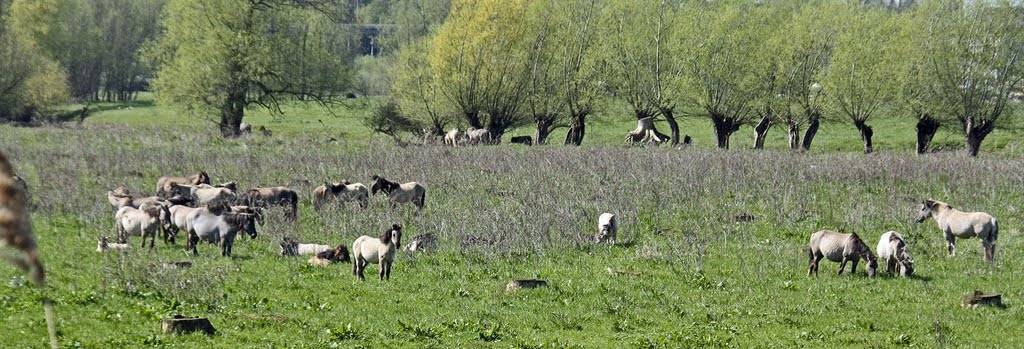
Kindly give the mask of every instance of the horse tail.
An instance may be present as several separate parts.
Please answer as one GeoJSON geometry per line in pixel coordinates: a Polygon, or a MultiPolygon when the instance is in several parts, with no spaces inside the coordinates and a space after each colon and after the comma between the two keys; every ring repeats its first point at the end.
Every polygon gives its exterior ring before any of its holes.
{"type": "Polygon", "coordinates": [[[998,222],[995,217],[993,217],[991,223],[992,221],[992,225],[991,240],[993,243],[998,239],[999,227],[998,222]]]}
{"type": "Polygon", "coordinates": [[[358,238],[353,244],[351,253],[352,253],[353,275],[358,276],[359,257],[361,241],[361,238],[358,238]]]}
{"type": "Polygon", "coordinates": [[[299,201],[298,195],[296,192],[292,192],[290,200],[292,216],[293,218],[297,218],[298,212],[298,199],[299,201]]]}

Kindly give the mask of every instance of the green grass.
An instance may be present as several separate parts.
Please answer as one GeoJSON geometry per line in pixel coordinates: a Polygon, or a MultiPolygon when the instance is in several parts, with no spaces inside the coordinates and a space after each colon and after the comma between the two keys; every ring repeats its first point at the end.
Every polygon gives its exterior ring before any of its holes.
{"type": "MultiPolygon", "coordinates": [[[[141,107],[128,111],[106,111],[90,119],[83,128],[0,128],[0,148],[29,182],[36,207],[33,221],[48,270],[48,293],[56,302],[60,340],[65,347],[298,348],[314,347],[653,348],[726,347],[1020,347],[1024,341],[1017,328],[1024,318],[1021,259],[1022,160],[991,155],[969,160],[959,152],[917,157],[902,151],[869,155],[817,151],[809,154],[775,151],[644,148],[590,142],[586,147],[396,147],[378,138],[326,142],[291,118],[279,121],[296,127],[293,135],[223,141],[201,124],[181,127],[113,125],[115,119],[160,107],[141,107]],[[239,238],[233,258],[221,258],[213,245],[202,245],[194,258],[180,246],[158,245],[153,252],[137,248],[123,255],[95,253],[97,236],[113,234],[113,210],[102,195],[120,184],[136,192],[150,192],[158,176],[193,172],[206,169],[215,181],[238,180],[240,187],[290,185],[302,195],[299,222],[290,224],[274,211],[257,239],[239,238]],[[283,235],[318,243],[349,244],[360,235],[375,235],[392,223],[404,224],[406,245],[416,234],[430,232],[440,237],[440,250],[421,254],[400,252],[389,283],[375,280],[376,266],[370,266],[366,283],[352,277],[350,263],[322,268],[307,266],[305,258],[279,258],[277,243],[283,235]],[[819,278],[807,278],[806,237],[820,229],[856,230],[874,247],[879,234],[894,229],[907,236],[918,274],[916,278],[866,277],[862,268],[854,275],[835,276],[838,264],[823,261],[819,278]],[[411,209],[388,210],[382,197],[373,197],[369,210],[345,207],[315,213],[308,203],[311,188],[322,181],[346,178],[366,183],[376,173],[398,181],[418,181],[428,188],[426,209],[420,214],[411,209]],[[929,196],[969,210],[989,211],[1001,224],[996,264],[983,263],[978,240],[960,241],[958,257],[946,258],[943,238],[934,223],[912,224],[916,204],[929,196]],[[161,334],[160,319],[175,314],[209,317],[219,332],[216,336],[161,334]],[[620,244],[608,247],[590,242],[600,212],[616,212],[621,219],[620,244]],[[976,289],[1002,293],[1008,308],[961,309],[960,296],[976,289]],[[549,281],[551,288],[504,293],[509,278],[538,277],[549,281]],[[181,271],[159,268],[163,261],[193,261],[195,266],[181,271]],[[736,224],[734,215],[754,214],[756,221],[736,224]]],[[[44,347],[46,343],[39,292],[11,267],[0,265],[0,347],[44,347]]],[[[598,123],[594,139],[615,136],[615,128],[598,123]]],[[[838,136],[821,137],[823,149],[838,136]]]]}

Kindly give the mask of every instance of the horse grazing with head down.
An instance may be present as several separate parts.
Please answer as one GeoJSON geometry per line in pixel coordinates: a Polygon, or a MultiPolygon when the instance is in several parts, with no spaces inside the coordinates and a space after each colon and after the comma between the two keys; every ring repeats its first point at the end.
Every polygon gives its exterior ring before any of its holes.
{"type": "Polygon", "coordinates": [[[145,247],[146,238],[151,236],[150,249],[154,247],[156,237],[158,232],[162,235],[165,243],[174,242],[174,236],[168,236],[171,229],[171,216],[168,209],[163,205],[146,204],[138,208],[127,206],[120,208],[115,215],[115,228],[119,241],[123,243],[127,241],[127,235],[140,235],[142,238],[142,247],[145,247]]]}
{"type": "Polygon", "coordinates": [[[392,209],[401,203],[411,202],[416,206],[419,211],[423,209],[425,198],[425,187],[416,182],[409,182],[400,184],[396,182],[392,182],[375,174],[372,178],[371,194],[375,195],[379,191],[383,193],[390,199],[392,209]]]}
{"type": "Polygon", "coordinates": [[[380,265],[380,270],[379,274],[380,280],[389,280],[393,261],[397,252],[400,247],[401,235],[401,226],[396,224],[384,231],[380,238],[375,238],[364,235],[355,240],[352,247],[353,259],[353,274],[357,276],[361,281],[364,280],[364,271],[366,266],[371,263],[380,265]]]}
{"type": "Polygon", "coordinates": [[[596,239],[599,243],[606,243],[615,244],[618,226],[617,220],[615,215],[610,213],[604,213],[599,216],[598,226],[599,230],[596,239]]]}
{"type": "Polygon", "coordinates": [[[298,215],[298,203],[299,197],[296,191],[282,186],[268,187],[254,188],[243,194],[239,199],[246,205],[258,207],[265,207],[269,205],[275,205],[285,207],[288,209],[285,214],[285,218],[291,220],[296,219],[298,215]]]}
{"type": "Polygon", "coordinates": [[[943,202],[932,200],[926,200],[922,203],[917,220],[918,224],[930,217],[934,219],[942,231],[947,242],[948,256],[956,256],[956,238],[965,239],[979,237],[985,253],[985,260],[990,261],[994,260],[996,243],[999,231],[998,221],[988,213],[980,212],[962,212],[943,202]]]}
{"type": "Polygon", "coordinates": [[[906,242],[898,232],[890,231],[881,235],[876,250],[879,259],[886,263],[887,267],[887,272],[891,274],[896,273],[902,276],[907,277],[912,276],[914,271],[913,266],[913,261],[908,252],[906,242]]]}
{"type": "Polygon", "coordinates": [[[807,276],[818,275],[819,260],[826,258],[831,261],[840,263],[839,276],[843,273],[847,262],[852,262],[851,273],[855,273],[858,262],[861,258],[867,261],[866,271],[869,277],[875,277],[877,269],[877,259],[868,246],[856,233],[846,234],[828,230],[823,230],[812,234],[810,239],[809,258],[810,265],[807,276]]]}
{"type": "Polygon", "coordinates": [[[199,173],[182,177],[163,176],[158,179],[156,187],[156,195],[161,196],[166,196],[168,192],[170,192],[172,184],[186,184],[191,185],[210,184],[210,177],[204,170],[199,173]]]}

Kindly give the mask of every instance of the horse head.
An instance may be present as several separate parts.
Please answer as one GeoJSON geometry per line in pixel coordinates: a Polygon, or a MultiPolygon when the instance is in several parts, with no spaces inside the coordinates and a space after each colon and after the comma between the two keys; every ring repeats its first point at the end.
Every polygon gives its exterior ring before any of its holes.
{"type": "Polygon", "coordinates": [[[371,195],[376,195],[377,191],[382,191],[386,194],[390,193],[391,189],[389,185],[390,182],[379,176],[375,175],[371,177],[372,184],[371,189],[371,195]]]}
{"type": "Polygon", "coordinates": [[[380,239],[382,243],[387,244],[393,242],[397,248],[401,248],[401,243],[402,227],[397,224],[393,224],[390,228],[383,233],[380,239]]]}
{"type": "Polygon", "coordinates": [[[193,184],[197,185],[202,184],[209,184],[211,183],[210,176],[204,171],[200,171],[200,172],[197,176],[196,180],[193,184]]]}
{"type": "Polygon", "coordinates": [[[255,214],[245,213],[237,213],[233,212],[227,214],[227,219],[228,223],[237,227],[238,229],[243,231],[251,237],[251,239],[255,239],[257,235],[255,218],[255,214]]]}
{"type": "Polygon", "coordinates": [[[340,244],[334,251],[335,262],[341,262],[350,263],[351,261],[350,253],[345,244],[340,244]]]}
{"type": "Polygon", "coordinates": [[[919,210],[919,214],[916,220],[917,223],[921,223],[933,216],[933,211],[936,205],[936,202],[932,200],[924,200],[919,210]]]}

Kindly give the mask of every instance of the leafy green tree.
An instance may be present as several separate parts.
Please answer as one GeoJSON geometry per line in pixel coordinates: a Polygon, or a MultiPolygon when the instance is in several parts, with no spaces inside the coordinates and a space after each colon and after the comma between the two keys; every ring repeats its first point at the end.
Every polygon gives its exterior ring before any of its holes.
{"type": "Polygon", "coordinates": [[[400,110],[411,119],[417,120],[428,128],[428,133],[436,135],[444,134],[448,124],[453,121],[451,114],[445,111],[435,75],[426,56],[429,46],[429,41],[426,37],[404,45],[394,58],[394,83],[391,90],[391,96],[396,102],[400,110]]]}
{"type": "Polygon", "coordinates": [[[603,9],[600,19],[600,46],[598,50],[605,65],[608,86],[611,92],[628,103],[633,110],[639,126],[626,138],[636,141],[653,138],[660,143],[669,138],[674,146],[679,143],[679,127],[674,113],[679,102],[672,84],[680,74],[682,68],[676,65],[680,60],[675,58],[680,54],[673,38],[678,27],[675,22],[680,17],[676,15],[677,3],[666,0],[610,0],[603,9]],[[670,126],[671,137],[664,137],[654,126],[653,119],[661,115],[670,126]]]}
{"type": "Polygon", "coordinates": [[[281,113],[281,103],[296,98],[315,101],[325,104],[347,87],[349,74],[346,67],[350,53],[344,47],[346,29],[336,19],[328,1],[295,0],[169,0],[163,21],[164,34],[155,44],[147,48],[146,56],[157,70],[156,79],[153,84],[158,96],[158,102],[178,106],[195,115],[217,115],[221,134],[226,137],[237,136],[246,109],[254,105],[266,108],[273,113],[281,113]]]}
{"type": "Polygon", "coordinates": [[[488,129],[492,138],[500,140],[506,130],[529,123],[521,109],[527,96],[530,50],[528,46],[531,42],[527,37],[528,26],[522,24],[527,21],[528,0],[461,0],[454,1],[448,19],[437,31],[429,48],[429,57],[437,88],[446,103],[472,127],[488,129]]]}
{"type": "Polygon", "coordinates": [[[780,58],[778,78],[781,98],[786,100],[781,116],[788,129],[790,150],[809,150],[820,126],[822,105],[824,101],[821,94],[820,78],[828,66],[837,37],[838,27],[833,25],[836,13],[844,6],[832,3],[808,3],[796,2],[791,16],[787,16],[782,27],[778,54],[780,58]],[[806,126],[801,143],[800,130],[806,126]]]}
{"type": "Polygon", "coordinates": [[[20,0],[13,2],[0,2],[0,118],[19,121],[30,121],[51,106],[66,101],[68,97],[67,76],[57,63],[42,54],[34,35],[50,30],[45,24],[34,21],[28,15],[44,14],[57,6],[53,2],[20,0]],[[15,15],[26,15],[20,18],[15,15]]]}
{"type": "Polygon", "coordinates": [[[1008,1],[986,2],[943,0],[924,4],[921,10],[926,12],[928,29],[925,36],[919,39],[924,40],[924,50],[931,58],[928,68],[932,71],[925,76],[935,76],[937,84],[936,92],[944,102],[943,108],[958,120],[965,137],[966,150],[969,156],[977,156],[982,142],[999,125],[1013,115],[1010,95],[1020,89],[1024,78],[1024,13],[1018,5],[1008,1]]]}
{"type": "Polygon", "coordinates": [[[728,149],[731,135],[743,125],[751,123],[758,111],[756,101],[765,88],[763,79],[773,79],[764,75],[773,65],[763,60],[761,51],[753,48],[761,46],[770,31],[770,25],[775,16],[773,7],[757,5],[752,3],[726,2],[712,4],[701,3],[684,5],[679,26],[678,45],[680,49],[678,66],[683,67],[682,73],[676,83],[683,98],[691,104],[703,110],[711,121],[715,131],[718,147],[728,149]]]}
{"type": "Polygon", "coordinates": [[[886,103],[897,97],[896,84],[893,78],[899,66],[897,60],[901,58],[892,55],[899,31],[896,19],[883,9],[866,8],[858,5],[850,5],[843,15],[844,20],[838,24],[842,29],[837,39],[835,50],[831,58],[829,71],[824,77],[822,83],[829,105],[840,114],[849,118],[860,133],[865,154],[873,152],[872,140],[873,128],[867,124],[886,103]]]}
{"type": "Polygon", "coordinates": [[[942,125],[952,123],[955,119],[943,105],[947,103],[938,93],[940,85],[938,77],[931,64],[932,58],[926,48],[928,29],[927,22],[929,18],[926,10],[913,10],[901,13],[899,18],[900,30],[895,42],[891,43],[889,49],[897,64],[895,79],[897,83],[897,96],[894,100],[894,110],[900,113],[914,118],[917,137],[915,150],[918,155],[926,153],[935,134],[942,125]]]}

